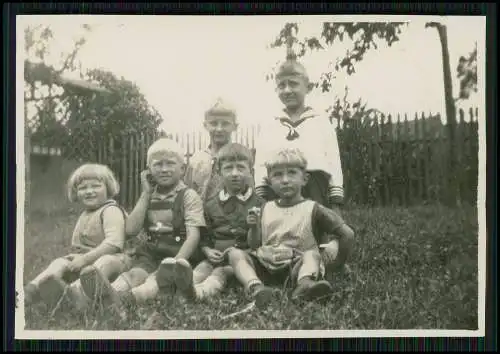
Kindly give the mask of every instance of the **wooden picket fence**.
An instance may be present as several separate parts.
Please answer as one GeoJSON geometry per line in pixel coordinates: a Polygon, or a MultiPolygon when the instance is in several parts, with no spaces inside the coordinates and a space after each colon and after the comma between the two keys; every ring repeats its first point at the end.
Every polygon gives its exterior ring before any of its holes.
{"type": "MultiPolygon", "coordinates": [[[[422,114],[412,120],[405,116],[394,117],[381,115],[369,123],[365,122],[340,122],[337,129],[341,154],[346,202],[350,204],[393,205],[410,205],[418,203],[429,203],[442,202],[445,198],[449,182],[448,162],[450,158],[450,144],[448,127],[442,123],[439,116],[426,116],[422,114]]],[[[97,161],[109,165],[117,175],[121,185],[120,202],[128,208],[132,208],[140,194],[140,183],[139,174],[146,166],[146,150],[158,136],[142,134],[109,137],[98,146],[97,161]]],[[[478,110],[470,109],[468,113],[459,109],[456,127],[456,148],[454,152],[461,172],[458,179],[458,197],[462,202],[475,203],[476,199],[478,163],[478,133],[477,128],[478,110]]],[[[170,135],[185,148],[187,161],[194,152],[208,147],[208,136],[202,129],[188,133],[170,135]]],[[[256,126],[239,128],[232,139],[253,149],[255,145],[255,138],[262,127],[256,126]]]]}

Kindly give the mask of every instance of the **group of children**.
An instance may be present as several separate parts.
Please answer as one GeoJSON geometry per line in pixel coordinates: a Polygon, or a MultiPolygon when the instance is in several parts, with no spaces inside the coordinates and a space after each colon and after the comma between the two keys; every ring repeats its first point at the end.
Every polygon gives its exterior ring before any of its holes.
{"type": "Polygon", "coordinates": [[[197,152],[186,165],[183,149],[171,139],[162,138],[152,144],[147,151],[147,170],[140,173],[142,193],[129,216],[113,199],[119,193],[119,184],[108,167],[95,164],[86,164],[77,169],[68,180],[68,195],[71,200],[78,200],[85,208],[74,229],[71,254],[54,260],[43,272],[25,286],[24,293],[25,303],[29,304],[41,299],[52,304],[65,297],[81,309],[96,303],[115,309],[123,319],[134,306],[155,298],[162,291],[175,291],[190,301],[197,301],[220,294],[231,277],[235,277],[243,287],[247,296],[260,308],[266,308],[276,292],[271,285],[290,279],[293,285],[292,299],[313,300],[332,293],[332,286],[325,278],[325,272],[344,265],[353,247],[354,232],[342,219],[340,210],[343,200],[343,180],[336,134],[326,118],[305,105],[305,98],[311,87],[305,68],[291,57],[281,65],[276,79],[278,95],[285,107],[266,127],[256,143],[255,153],[243,145],[231,142],[231,136],[237,127],[236,112],[219,100],[206,114],[204,125],[210,136],[210,144],[207,150],[197,152]],[[126,248],[126,238],[137,236],[141,241],[132,249],[126,248]]]}

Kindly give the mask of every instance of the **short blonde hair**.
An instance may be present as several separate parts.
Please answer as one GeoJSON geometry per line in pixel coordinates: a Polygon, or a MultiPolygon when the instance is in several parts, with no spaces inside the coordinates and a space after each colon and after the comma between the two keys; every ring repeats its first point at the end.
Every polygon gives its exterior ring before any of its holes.
{"type": "Polygon", "coordinates": [[[68,199],[74,203],[77,199],[77,187],[83,180],[92,179],[96,179],[102,181],[106,185],[107,195],[108,198],[114,198],[119,193],[120,189],[119,183],[114,174],[107,165],[87,163],[82,165],[75,170],[68,179],[67,188],[68,199]]]}
{"type": "Polygon", "coordinates": [[[303,153],[299,149],[293,148],[285,148],[276,150],[269,155],[265,162],[265,166],[268,172],[273,168],[281,166],[296,167],[301,169],[306,170],[307,166],[307,161],[303,153]]]}
{"type": "Polygon", "coordinates": [[[152,157],[155,154],[160,152],[165,153],[174,154],[183,163],[185,162],[185,158],[183,149],[178,143],[173,140],[169,138],[160,138],[153,143],[149,148],[147,152],[147,165],[150,166],[152,157]]]}
{"type": "Polygon", "coordinates": [[[211,117],[217,116],[229,117],[234,122],[236,122],[237,117],[235,109],[227,102],[222,99],[223,98],[218,98],[214,105],[208,109],[205,113],[205,118],[206,120],[210,118],[211,117]]]}

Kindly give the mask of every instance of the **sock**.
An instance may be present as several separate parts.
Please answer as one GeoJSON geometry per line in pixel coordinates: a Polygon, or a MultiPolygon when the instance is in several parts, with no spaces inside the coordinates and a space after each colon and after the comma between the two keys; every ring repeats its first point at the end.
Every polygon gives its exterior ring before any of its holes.
{"type": "Polygon", "coordinates": [[[159,292],[159,288],[155,277],[150,276],[145,282],[137,287],[133,288],[131,291],[138,304],[139,303],[144,303],[147,301],[155,298],[159,292]]]}
{"type": "Polygon", "coordinates": [[[221,282],[221,280],[214,276],[210,275],[206,280],[201,283],[194,285],[194,289],[196,298],[200,300],[206,298],[211,297],[219,293],[223,288],[225,284],[221,282]]]}
{"type": "Polygon", "coordinates": [[[86,306],[90,304],[91,300],[87,297],[83,290],[81,286],[80,280],[77,280],[70,285],[68,289],[69,295],[77,309],[81,310],[85,308],[86,306]]]}
{"type": "Polygon", "coordinates": [[[120,275],[112,284],[114,290],[118,292],[121,291],[127,291],[140,285],[146,280],[149,274],[144,270],[140,268],[134,268],[129,271],[120,275]]]}

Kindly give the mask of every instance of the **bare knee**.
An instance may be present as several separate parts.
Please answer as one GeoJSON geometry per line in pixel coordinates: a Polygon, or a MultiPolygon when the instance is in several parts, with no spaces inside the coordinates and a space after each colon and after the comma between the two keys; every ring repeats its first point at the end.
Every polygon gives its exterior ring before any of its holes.
{"type": "Polygon", "coordinates": [[[116,261],[117,260],[116,256],[112,255],[104,255],[102,256],[94,262],[94,266],[98,267],[104,265],[109,264],[116,261]]]}
{"type": "Polygon", "coordinates": [[[234,267],[236,263],[240,262],[239,261],[247,259],[247,253],[244,251],[240,249],[235,249],[237,248],[230,250],[228,254],[228,258],[229,264],[233,267],[234,267]]]}
{"type": "Polygon", "coordinates": [[[132,279],[140,280],[144,281],[148,278],[150,274],[145,270],[137,267],[138,268],[133,268],[127,272],[127,275],[132,279]]]}
{"type": "Polygon", "coordinates": [[[304,261],[311,261],[319,263],[321,260],[321,255],[318,250],[308,250],[303,253],[302,257],[304,261]]]}
{"type": "Polygon", "coordinates": [[[66,269],[66,268],[70,262],[70,261],[64,258],[57,258],[50,263],[49,267],[53,269],[61,270],[61,271],[66,269]]]}

